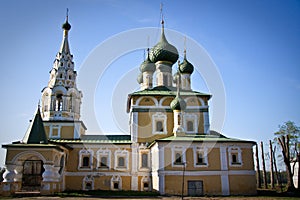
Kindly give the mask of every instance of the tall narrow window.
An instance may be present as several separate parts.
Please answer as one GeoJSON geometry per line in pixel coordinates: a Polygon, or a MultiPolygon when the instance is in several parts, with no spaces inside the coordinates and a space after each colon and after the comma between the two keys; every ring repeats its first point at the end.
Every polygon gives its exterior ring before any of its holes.
{"type": "Polygon", "coordinates": [[[108,166],[107,163],[107,157],[101,157],[101,160],[100,167],[107,167],[108,166]]]}
{"type": "Polygon", "coordinates": [[[124,167],[125,165],[125,161],[124,157],[119,157],[118,160],[118,166],[120,167],[124,167]]]}
{"type": "Polygon", "coordinates": [[[163,129],[163,125],[162,121],[157,121],[156,124],[156,131],[159,132],[163,132],[164,130],[163,129]]]}
{"type": "Polygon", "coordinates": [[[232,166],[241,166],[243,164],[242,161],[242,149],[241,151],[240,147],[234,146],[232,146],[228,148],[229,158],[229,165],[232,166]]]}
{"type": "Polygon", "coordinates": [[[143,155],[142,153],[142,167],[144,168],[148,167],[148,154],[144,153],[143,155]]]}
{"type": "Polygon", "coordinates": [[[63,103],[62,94],[58,94],[56,97],[56,107],[55,105],[56,111],[62,111],[62,109],[63,105],[62,107],[63,103]]]}
{"type": "Polygon", "coordinates": [[[176,153],[175,158],[175,163],[180,164],[178,163],[182,163],[182,157],[180,153],[176,153]]]}
{"type": "Polygon", "coordinates": [[[83,159],[82,163],[82,167],[89,167],[90,161],[90,157],[88,156],[84,156],[83,159]]]}
{"type": "Polygon", "coordinates": [[[237,163],[237,156],[234,154],[232,154],[232,163],[237,163]]]}
{"type": "Polygon", "coordinates": [[[198,152],[197,155],[198,153],[197,158],[197,164],[203,164],[204,162],[203,161],[203,157],[202,153],[198,152]]]}
{"type": "Polygon", "coordinates": [[[187,131],[194,131],[194,125],[193,121],[188,121],[187,124],[187,131]]]}

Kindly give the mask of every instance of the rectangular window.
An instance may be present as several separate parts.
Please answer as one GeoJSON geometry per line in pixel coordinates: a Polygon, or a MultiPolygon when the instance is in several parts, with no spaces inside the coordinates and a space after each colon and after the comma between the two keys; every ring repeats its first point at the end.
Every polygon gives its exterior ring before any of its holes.
{"type": "Polygon", "coordinates": [[[123,157],[118,157],[118,167],[125,167],[125,158],[123,157]]]}
{"type": "Polygon", "coordinates": [[[108,158],[106,156],[102,156],[104,157],[101,157],[100,162],[100,167],[105,168],[109,167],[108,166],[108,158]]]}
{"type": "Polygon", "coordinates": [[[88,167],[86,168],[90,167],[90,157],[88,156],[83,156],[82,161],[82,167],[85,167],[83,168],[88,167]]]}
{"type": "Polygon", "coordinates": [[[144,153],[142,155],[142,168],[147,168],[148,166],[148,154],[144,153]]]}

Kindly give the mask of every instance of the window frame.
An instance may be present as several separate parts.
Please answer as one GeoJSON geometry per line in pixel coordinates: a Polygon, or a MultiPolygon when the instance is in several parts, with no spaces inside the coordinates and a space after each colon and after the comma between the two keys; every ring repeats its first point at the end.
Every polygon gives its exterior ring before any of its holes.
{"type": "Polygon", "coordinates": [[[206,147],[201,147],[197,146],[199,147],[194,147],[193,152],[194,150],[194,167],[208,167],[209,163],[208,165],[208,148],[206,147]],[[198,162],[198,156],[199,154],[203,154],[202,155],[203,162],[201,163],[198,162]]]}
{"type": "Polygon", "coordinates": [[[99,149],[97,152],[97,169],[102,170],[107,170],[111,168],[111,151],[105,148],[103,149],[99,149]],[[102,165],[102,158],[106,158],[106,166],[102,165]]]}
{"type": "Polygon", "coordinates": [[[78,166],[78,170],[91,170],[93,167],[93,150],[91,149],[81,149],[79,152],[79,159],[78,166]],[[83,164],[83,158],[85,157],[89,157],[89,166],[83,166],[84,162],[83,164]]]}
{"type": "Polygon", "coordinates": [[[166,114],[165,114],[161,112],[158,112],[152,115],[152,134],[167,134],[167,118],[166,114]],[[157,123],[160,122],[162,123],[162,129],[163,129],[162,131],[158,131],[157,128],[157,123]]]}
{"type": "Polygon", "coordinates": [[[185,165],[186,161],[186,149],[182,147],[176,146],[172,148],[172,167],[181,167],[185,165]],[[180,154],[181,162],[176,162],[177,158],[175,157],[179,154],[180,154]]]}
{"type": "Polygon", "coordinates": [[[127,170],[129,166],[128,167],[129,162],[128,164],[129,158],[129,154],[127,150],[119,150],[115,151],[115,169],[118,170],[127,170]],[[119,158],[122,157],[124,158],[124,166],[119,166],[119,158]]]}
{"type": "Polygon", "coordinates": [[[228,148],[229,166],[234,167],[239,167],[243,165],[242,156],[242,151],[240,147],[236,146],[231,146],[228,148]],[[236,157],[236,162],[233,162],[233,155],[237,156],[236,157]]]}
{"type": "Polygon", "coordinates": [[[187,134],[193,134],[198,133],[198,116],[196,114],[186,113],[184,115],[184,130],[185,130],[187,134]],[[192,122],[193,124],[193,129],[192,131],[188,130],[188,122],[192,122]]]}

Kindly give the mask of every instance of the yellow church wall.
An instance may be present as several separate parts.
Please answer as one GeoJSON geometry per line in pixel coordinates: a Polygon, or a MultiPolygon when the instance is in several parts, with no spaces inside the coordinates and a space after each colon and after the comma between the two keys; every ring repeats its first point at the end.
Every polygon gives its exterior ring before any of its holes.
{"type": "MultiPolygon", "coordinates": [[[[228,165],[228,169],[231,170],[252,170],[254,169],[254,165],[253,154],[252,148],[241,148],[242,154],[242,165],[236,166],[232,166],[228,165]],[[251,158],[253,159],[248,159],[251,158]]],[[[228,155],[228,152],[227,153],[228,155]]]]}
{"type": "Polygon", "coordinates": [[[61,129],[61,138],[68,139],[74,138],[74,126],[62,126],[61,129]]]}
{"type": "Polygon", "coordinates": [[[54,161],[54,159],[55,155],[59,155],[59,152],[56,150],[43,149],[43,148],[40,149],[32,148],[29,147],[24,151],[23,147],[22,149],[8,149],[7,151],[6,158],[6,162],[9,162],[13,160],[18,154],[22,153],[22,157],[21,155],[18,159],[21,159],[22,161],[25,159],[29,159],[34,156],[37,157],[33,152],[37,152],[41,154],[45,159],[45,160],[50,161],[54,161]]]}
{"type": "Polygon", "coordinates": [[[139,106],[155,106],[155,103],[152,98],[146,97],[145,97],[139,102],[139,106]]]}
{"type": "Polygon", "coordinates": [[[82,185],[84,176],[65,176],[65,189],[68,190],[82,190],[82,185]]]}
{"type": "Polygon", "coordinates": [[[201,104],[200,100],[196,97],[190,97],[186,99],[186,102],[187,106],[205,106],[201,104]]]}
{"type": "Polygon", "coordinates": [[[229,175],[230,194],[233,195],[254,195],[257,193],[256,186],[256,176],[254,175],[229,175]]]}
{"type": "Polygon", "coordinates": [[[47,138],[49,138],[50,127],[45,125],[44,127],[46,134],[47,138]]]}
{"type": "MultiPolygon", "coordinates": [[[[221,183],[221,177],[217,175],[203,176],[193,176],[185,175],[184,180],[184,195],[188,195],[188,181],[203,181],[203,193],[209,195],[220,195],[222,194],[221,183]]],[[[182,189],[182,173],[177,174],[179,175],[166,175],[165,178],[165,193],[168,194],[181,195],[182,189]]]]}
{"type": "MultiPolygon", "coordinates": [[[[103,172],[103,173],[108,172],[114,172],[119,170],[115,170],[115,151],[120,150],[124,150],[128,151],[128,158],[127,169],[121,170],[122,171],[129,171],[131,168],[132,159],[131,156],[131,149],[130,145],[112,145],[106,148],[111,151],[110,158],[110,167],[109,169],[97,168],[97,162],[99,162],[97,159],[97,152],[100,148],[88,148],[88,146],[84,146],[86,148],[93,150],[94,154],[93,155],[93,159],[92,168],[86,168],[78,169],[79,163],[79,151],[82,150],[83,146],[79,146],[78,146],[69,152],[69,156],[67,164],[67,170],[71,172],[84,171],[96,171],[100,173],[103,172]]],[[[104,147],[100,145],[99,145],[99,147],[104,147]]]]}
{"type": "Polygon", "coordinates": [[[221,166],[220,153],[220,149],[218,148],[209,148],[208,151],[208,163],[209,167],[207,168],[210,170],[221,170],[221,166]]]}
{"type": "Polygon", "coordinates": [[[142,142],[143,143],[147,142],[151,142],[155,140],[173,135],[173,126],[174,122],[173,121],[173,113],[171,112],[167,112],[163,113],[166,114],[167,118],[166,125],[167,123],[167,134],[153,134],[152,119],[152,115],[156,114],[156,112],[139,112],[138,115],[138,134],[139,132],[138,138],[138,142],[142,142]]]}
{"type": "Polygon", "coordinates": [[[162,103],[162,106],[170,106],[171,101],[175,98],[169,97],[169,98],[165,98],[162,103]]]}
{"type": "Polygon", "coordinates": [[[204,122],[203,113],[197,113],[198,121],[199,119],[198,128],[198,133],[204,133],[204,122]]]}

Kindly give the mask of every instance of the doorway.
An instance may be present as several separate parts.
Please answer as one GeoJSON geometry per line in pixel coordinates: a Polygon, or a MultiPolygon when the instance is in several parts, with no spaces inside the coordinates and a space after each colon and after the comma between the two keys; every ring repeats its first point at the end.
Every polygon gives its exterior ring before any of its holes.
{"type": "Polygon", "coordinates": [[[26,160],[24,163],[23,168],[22,187],[24,189],[26,189],[35,190],[40,188],[42,180],[42,175],[44,171],[43,162],[40,160],[26,160]]]}
{"type": "Polygon", "coordinates": [[[202,196],[203,194],[203,181],[199,180],[195,181],[188,181],[188,196],[202,196]]]}

